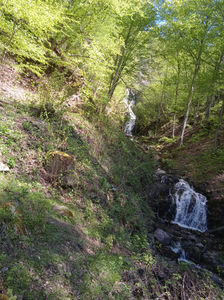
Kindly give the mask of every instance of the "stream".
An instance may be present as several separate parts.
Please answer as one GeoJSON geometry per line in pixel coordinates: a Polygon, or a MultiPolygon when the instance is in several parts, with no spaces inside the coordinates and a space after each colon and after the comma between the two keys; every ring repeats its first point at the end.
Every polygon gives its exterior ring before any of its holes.
{"type": "MultiPolygon", "coordinates": [[[[148,187],[148,201],[156,216],[154,223],[153,230],[149,231],[149,241],[159,241],[162,246],[160,250],[160,254],[169,261],[173,263],[178,262],[184,262],[195,268],[202,270],[209,270],[211,273],[211,278],[218,284],[223,286],[224,272],[224,239],[209,233],[207,217],[208,213],[207,204],[207,198],[203,195],[195,191],[193,187],[185,180],[174,175],[168,174],[163,170],[159,169],[155,172],[153,182],[148,187]]],[[[133,139],[133,130],[136,121],[136,117],[132,110],[136,102],[136,97],[134,93],[131,89],[127,89],[127,94],[124,100],[129,114],[129,120],[126,122],[124,132],[133,139]]]]}
{"type": "Polygon", "coordinates": [[[123,100],[128,110],[129,118],[129,119],[126,123],[124,129],[124,131],[126,135],[131,137],[133,136],[132,132],[135,125],[136,120],[136,116],[133,111],[132,109],[136,103],[136,96],[132,90],[128,88],[127,87],[126,96],[123,100]]]}
{"type": "Polygon", "coordinates": [[[184,262],[193,267],[203,271],[208,270],[211,272],[211,276],[218,284],[223,285],[223,281],[219,278],[224,278],[224,246],[222,238],[209,233],[208,228],[208,219],[207,198],[203,195],[195,191],[193,187],[188,182],[183,179],[167,173],[159,168],[154,175],[154,181],[148,186],[148,201],[155,214],[154,226],[149,235],[150,240],[159,241],[161,245],[159,252],[168,262],[177,263],[184,262]]]}

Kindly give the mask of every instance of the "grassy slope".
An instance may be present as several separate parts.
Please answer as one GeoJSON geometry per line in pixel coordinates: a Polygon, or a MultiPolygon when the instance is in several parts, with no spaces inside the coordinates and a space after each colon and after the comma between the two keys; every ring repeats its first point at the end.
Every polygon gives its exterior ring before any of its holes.
{"type": "Polygon", "coordinates": [[[208,278],[197,278],[196,271],[189,270],[184,266],[171,266],[154,253],[158,245],[147,241],[146,227],[150,227],[153,215],[144,198],[144,187],[150,179],[153,164],[149,156],[143,155],[123,133],[112,127],[104,120],[88,120],[80,114],[69,113],[63,118],[58,114],[54,119],[46,120],[38,127],[35,121],[39,122],[38,109],[25,102],[20,102],[1,96],[0,101],[0,146],[1,160],[11,167],[10,173],[0,174],[0,221],[1,225],[0,282],[2,293],[16,296],[20,299],[153,299],[159,296],[163,299],[177,299],[183,294],[187,297],[194,295],[195,299],[222,299],[219,289],[213,286],[208,278]],[[59,182],[53,181],[45,169],[47,153],[52,150],[60,150],[74,155],[76,162],[76,185],[72,188],[63,188],[59,182]],[[70,214],[62,213],[55,210],[55,205],[63,205],[70,214]]]}

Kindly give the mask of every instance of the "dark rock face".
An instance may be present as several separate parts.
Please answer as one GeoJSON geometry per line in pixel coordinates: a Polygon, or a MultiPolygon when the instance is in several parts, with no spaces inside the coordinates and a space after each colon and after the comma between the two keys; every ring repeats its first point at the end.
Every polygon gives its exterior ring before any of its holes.
{"type": "MultiPolygon", "coordinates": [[[[149,234],[150,240],[159,241],[160,245],[156,248],[152,246],[155,252],[173,262],[177,262],[177,260],[183,258],[189,261],[190,265],[194,268],[199,266],[203,269],[207,269],[217,274],[218,282],[222,281],[219,277],[224,278],[224,245],[223,234],[224,230],[222,228],[213,234],[209,233],[209,229],[207,232],[203,233],[179,227],[178,225],[171,224],[171,221],[174,220],[176,212],[176,204],[172,197],[175,184],[180,180],[175,176],[165,173],[165,171],[159,169],[154,176],[154,181],[148,187],[148,200],[157,217],[157,218],[154,224],[154,228],[155,232],[153,234],[149,234]],[[174,246],[179,244],[181,249],[179,250],[174,246]],[[184,257],[182,256],[184,252],[184,257]]],[[[207,197],[207,193],[203,189],[207,186],[201,185],[199,189],[196,185],[196,190],[198,191],[207,197]]],[[[209,213],[211,212],[209,204],[209,199],[208,204],[209,213]]],[[[191,207],[190,205],[188,210],[192,210],[193,203],[191,207]]],[[[179,190],[180,195],[184,191],[179,190]]]]}
{"type": "Polygon", "coordinates": [[[155,174],[153,183],[152,183],[147,187],[148,195],[148,200],[150,203],[150,205],[154,211],[161,219],[165,219],[169,221],[170,221],[174,218],[176,210],[176,206],[174,202],[173,204],[172,198],[170,194],[174,186],[179,180],[176,176],[171,175],[167,174],[164,174],[165,171],[158,169],[155,174]]]}
{"type": "Polygon", "coordinates": [[[169,245],[171,241],[171,237],[164,231],[161,229],[157,229],[154,233],[155,238],[162,244],[165,245],[169,245]]]}

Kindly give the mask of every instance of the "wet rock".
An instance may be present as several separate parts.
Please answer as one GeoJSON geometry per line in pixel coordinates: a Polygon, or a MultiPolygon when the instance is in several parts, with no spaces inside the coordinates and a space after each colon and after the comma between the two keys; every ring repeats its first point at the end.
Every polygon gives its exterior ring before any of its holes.
{"type": "Polygon", "coordinates": [[[190,259],[196,263],[200,263],[202,258],[202,254],[201,249],[200,249],[197,247],[188,247],[186,248],[187,252],[187,253],[190,259]]]}
{"type": "Polygon", "coordinates": [[[201,243],[197,243],[196,246],[198,248],[203,249],[204,247],[205,246],[201,243]]]}
{"type": "Polygon", "coordinates": [[[162,229],[158,229],[154,232],[154,236],[161,244],[165,245],[169,245],[171,241],[171,237],[164,231],[162,229]]]}
{"type": "Polygon", "coordinates": [[[179,257],[179,253],[175,253],[174,250],[173,252],[169,246],[162,245],[158,250],[158,251],[160,254],[161,255],[165,258],[169,259],[170,262],[170,260],[173,261],[177,261],[179,257]]]}
{"type": "Polygon", "coordinates": [[[1,162],[0,163],[0,172],[8,172],[10,170],[9,167],[1,162]]]}
{"type": "Polygon", "coordinates": [[[160,176],[161,175],[165,175],[166,173],[167,172],[163,170],[159,168],[158,168],[155,173],[155,175],[160,176]]]}
{"type": "Polygon", "coordinates": [[[149,198],[153,200],[159,196],[164,195],[164,196],[168,194],[169,192],[169,186],[170,185],[166,184],[160,182],[156,182],[154,183],[148,188],[149,190],[149,198]]]}

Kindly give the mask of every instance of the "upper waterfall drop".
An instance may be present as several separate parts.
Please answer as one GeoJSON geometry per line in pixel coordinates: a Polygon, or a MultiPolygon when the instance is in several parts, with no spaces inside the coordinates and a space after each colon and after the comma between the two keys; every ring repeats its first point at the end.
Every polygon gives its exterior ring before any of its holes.
{"type": "Polygon", "coordinates": [[[129,121],[126,122],[124,130],[125,134],[131,137],[133,136],[132,133],[133,129],[135,125],[136,120],[136,116],[133,111],[132,109],[136,102],[136,98],[135,94],[130,90],[132,89],[127,89],[127,94],[124,100],[124,102],[126,105],[127,106],[130,118],[129,121]]]}
{"type": "Polygon", "coordinates": [[[207,211],[206,204],[207,200],[206,197],[199,193],[195,192],[193,188],[186,182],[182,178],[174,185],[175,192],[172,197],[174,204],[176,204],[176,213],[175,218],[171,223],[177,224],[182,227],[194,230],[197,230],[204,233],[207,229],[207,211]]]}

